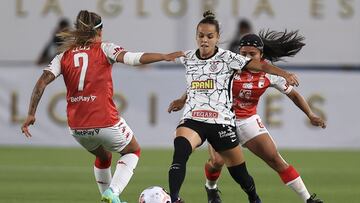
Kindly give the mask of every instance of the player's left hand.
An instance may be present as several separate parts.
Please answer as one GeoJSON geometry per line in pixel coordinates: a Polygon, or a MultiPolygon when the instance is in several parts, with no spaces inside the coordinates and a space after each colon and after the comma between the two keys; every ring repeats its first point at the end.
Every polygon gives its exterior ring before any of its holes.
{"type": "Polygon", "coordinates": [[[172,101],[169,106],[168,109],[168,113],[175,112],[180,110],[184,107],[185,103],[185,101],[181,99],[177,99],[177,100],[172,101]]]}
{"type": "Polygon", "coordinates": [[[180,57],[184,57],[185,55],[183,51],[179,51],[175,52],[167,54],[164,55],[164,60],[167,61],[175,61],[175,59],[180,57]]]}
{"type": "Polygon", "coordinates": [[[324,120],[316,115],[312,113],[309,116],[310,121],[313,126],[318,126],[324,129],[326,128],[326,124],[324,120]]]}
{"type": "Polygon", "coordinates": [[[35,120],[35,116],[29,115],[28,115],[21,128],[22,132],[22,134],[23,132],[25,136],[29,138],[33,136],[30,133],[28,128],[29,126],[34,124],[36,119],[35,120]]]}
{"type": "Polygon", "coordinates": [[[289,85],[295,86],[299,86],[299,80],[297,76],[293,73],[288,73],[285,77],[286,80],[289,85]]]}

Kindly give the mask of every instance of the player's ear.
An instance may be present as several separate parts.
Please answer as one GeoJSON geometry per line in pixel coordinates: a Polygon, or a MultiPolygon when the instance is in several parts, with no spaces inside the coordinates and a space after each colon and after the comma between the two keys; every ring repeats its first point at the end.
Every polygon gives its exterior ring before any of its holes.
{"type": "Polygon", "coordinates": [[[102,29],[98,29],[96,32],[99,37],[102,37],[102,29]]]}

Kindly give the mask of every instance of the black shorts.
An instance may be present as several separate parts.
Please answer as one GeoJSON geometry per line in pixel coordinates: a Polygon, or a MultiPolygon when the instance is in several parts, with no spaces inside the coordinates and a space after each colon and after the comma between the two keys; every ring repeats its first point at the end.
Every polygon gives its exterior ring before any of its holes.
{"type": "Polygon", "coordinates": [[[207,123],[190,119],[185,119],[179,124],[177,128],[182,127],[186,127],[191,129],[198,133],[202,141],[202,143],[208,140],[208,141],[217,152],[223,151],[234,148],[235,147],[239,145],[239,139],[236,133],[236,129],[234,126],[222,124],[215,124],[207,123]]]}

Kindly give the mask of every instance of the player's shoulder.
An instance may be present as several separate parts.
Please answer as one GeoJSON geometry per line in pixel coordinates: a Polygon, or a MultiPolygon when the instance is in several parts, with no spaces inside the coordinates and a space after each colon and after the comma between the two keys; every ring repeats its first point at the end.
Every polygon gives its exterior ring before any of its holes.
{"type": "Polygon", "coordinates": [[[271,84],[280,83],[284,81],[286,82],[285,78],[284,78],[280,76],[267,73],[265,73],[265,77],[269,80],[271,84]]]}
{"type": "Polygon", "coordinates": [[[191,57],[195,56],[196,52],[196,50],[187,50],[183,52],[185,53],[184,54],[186,58],[193,58],[191,57]]]}

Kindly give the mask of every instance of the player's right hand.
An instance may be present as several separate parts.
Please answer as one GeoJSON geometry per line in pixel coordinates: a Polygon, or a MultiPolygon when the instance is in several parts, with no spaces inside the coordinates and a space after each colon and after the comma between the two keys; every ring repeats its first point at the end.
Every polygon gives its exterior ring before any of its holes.
{"type": "Polygon", "coordinates": [[[36,119],[35,120],[35,116],[29,115],[28,115],[21,128],[22,132],[22,134],[23,132],[25,136],[29,138],[33,136],[30,133],[28,128],[29,126],[34,124],[36,119]]]}
{"type": "Polygon", "coordinates": [[[181,99],[177,99],[177,100],[172,101],[169,106],[168,109],[168,113],[175,112],[180,110],[184,107],[185,103],[185,101],[181,99]]]}
{"type": "Polygon", "coordinates": [[[175,59],[180,57],[184,57],[185,55],[183,51],[179,51],[171,53],[165,55],[165,56],[164,60],[167,61],[175,61],[175,59]]]}
{"type": "Polygon", "coordinates": [[[309,115],[310,123],[314,126],[318,126],[324,129],[326,128],[326,124],[324,120],[316,115],[312,113],[309,115]]]}

